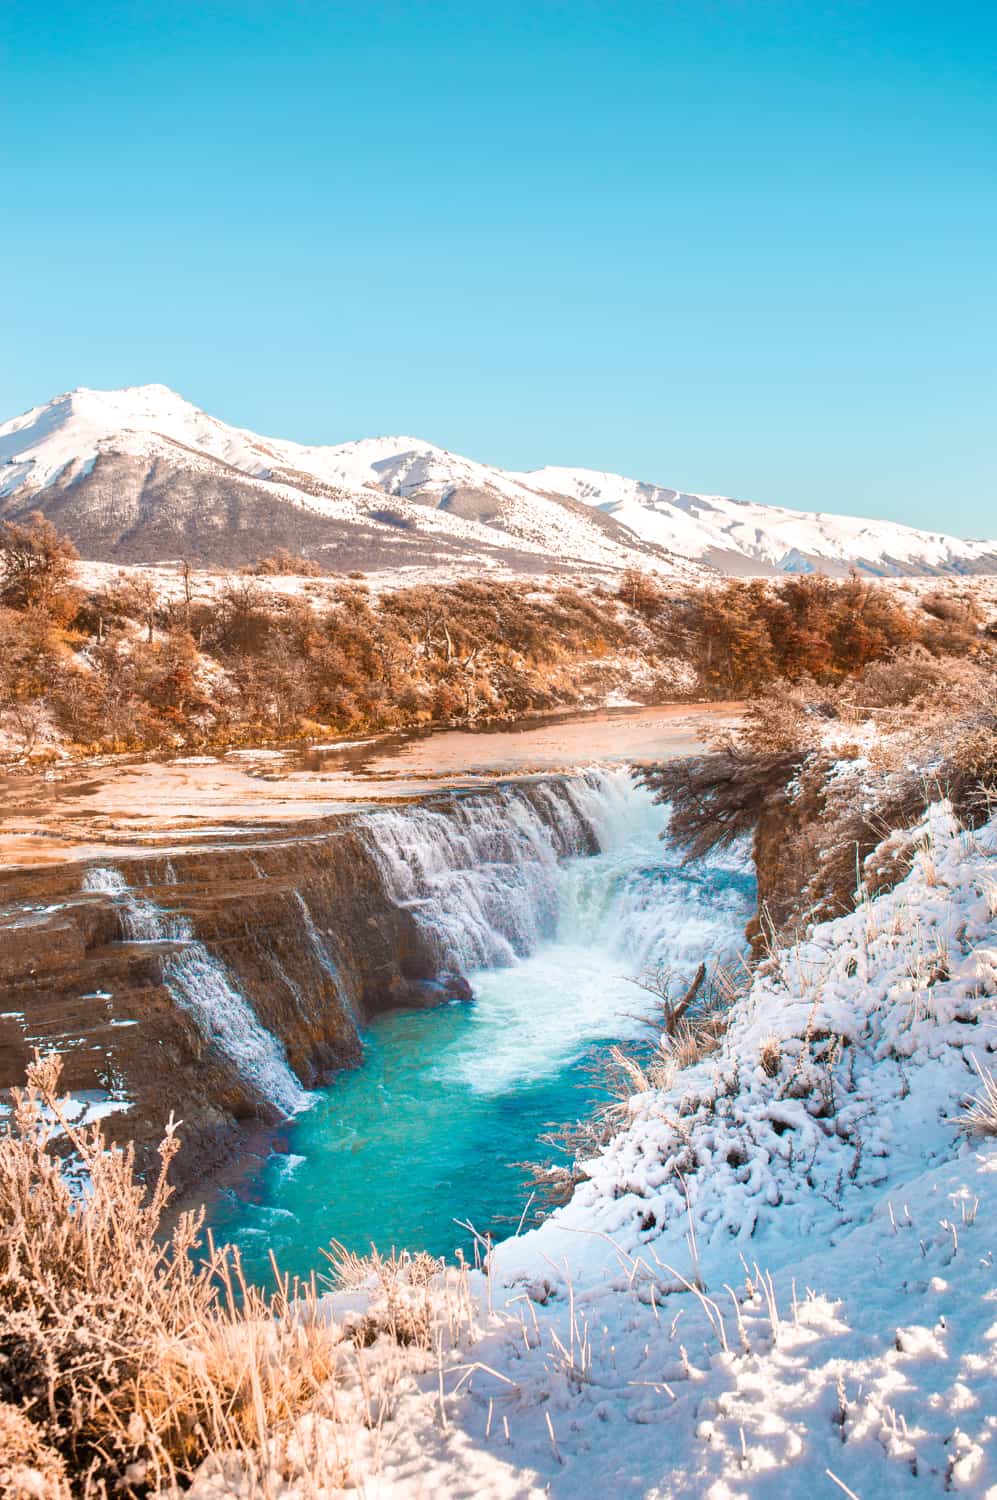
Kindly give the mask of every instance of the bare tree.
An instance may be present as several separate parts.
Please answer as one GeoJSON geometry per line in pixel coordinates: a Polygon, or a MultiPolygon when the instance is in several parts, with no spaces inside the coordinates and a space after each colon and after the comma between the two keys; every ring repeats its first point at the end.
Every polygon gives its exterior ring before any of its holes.
{"type": "Polygon", "coordinates": [[[651,971],[631,980],[637,987],[652,995],[661,1002],[664,1031],[667,1036],[675,1036],[682,1021],[699,994],[706,976],[706,963],[701,961],[692,981],[678,1000],[672,999],[670,970],[663,968],[651,971]]]}
{"type": "Polygon", "coordinates": [[[182,565],[182,573],[184,589],[184,600],[185,626],[189,632],[190,626],[191,605],[192,597],[191,568],[189,560],[184,559],[182,565]]]}

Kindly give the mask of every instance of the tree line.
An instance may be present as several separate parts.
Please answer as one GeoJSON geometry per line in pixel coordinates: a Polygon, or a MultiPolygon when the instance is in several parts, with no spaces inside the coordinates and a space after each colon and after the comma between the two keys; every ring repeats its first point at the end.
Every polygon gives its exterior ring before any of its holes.
{"type": "Polygon", "coordinates": [[[75,547],[42,515],[0,523],[0,723],[15,750],[24,755],[55,739],[81,753],[257,743],[334,733],[513,716],[595,701],[616,685],[645,701],[739,698],[782,678],[834,682],[914,644],[937,658],[976,650],[981,626],[972,608],[938,596],[913,606],[887,588],[865,580],[802,576],[777,581],[722,581],[703,587],[672,587],[632,570],[612,585],[475,579],[374,592],[362,577],[317,577],[315,562],[281,553],[208,585],[185,568],[170,588],[140,569],[123,570],[101,586],[81,587],[75,547]]]}

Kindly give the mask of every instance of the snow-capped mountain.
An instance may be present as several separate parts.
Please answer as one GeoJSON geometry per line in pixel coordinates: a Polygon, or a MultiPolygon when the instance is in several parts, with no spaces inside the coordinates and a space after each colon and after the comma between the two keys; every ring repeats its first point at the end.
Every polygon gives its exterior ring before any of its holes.
{"type": "Polygon", "coordinates": [[[569,497],[542,494],[495,471],[412,438],[388,438],[331,446],[311,446],[269,438],[222,423],[163,386],[151,385],[115,391],[76,390],[0,426],[0,515],[17,515],[39,508],[73,538],[85,557],[126,562],[149,562],[182,556],[207,565],[234,566],[279,546],[314,556],[333,569],[449,568],[541,573],[557,569],[616,570],[635,564],[668,575],[691,573],[691,565],[569,497]]]}
{"type": "Polygon", "coordinates": [[[125,561],[153,561],[183,555],[207,564],[235,565],[279,544],[315,556],[332,568],[477,567],[539,573],[554,568],[615,570],[634,565],[678,577],[705,573],[772,574],[782,571],[846,572],[853,567],[875,575],[997,572],[997,541],[967,541],[886,521],[798,511],[712,495],[689,493],[592,470],[550,467],[520,474],[481,464],[414,437],[395,436],[316,446],[269,438],[220,422],[162,385],[112,391],[76,390],[0,426],[0,514],[15,515],[39,507],[73,536],[86,556],[125,561]]]}

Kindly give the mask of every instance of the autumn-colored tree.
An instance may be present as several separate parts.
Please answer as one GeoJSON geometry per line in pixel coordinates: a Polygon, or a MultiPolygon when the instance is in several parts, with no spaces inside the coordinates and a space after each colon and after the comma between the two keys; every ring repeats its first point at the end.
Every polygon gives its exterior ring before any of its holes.
{"type": "Polygon", "coordinates": [[[168,727],[150,703],[150,693],[154,676],[148,667],[149,659],[158,660],[158,647],[139,646],[128,640],[121,629],[107,631],[102,642],[89,649],[89,670],[62,674],[53,686],[50,697],[55,715],[65,731],[81,744],[93,749],[144,749],[154,747],[168,738],[168,727]]]}
{"type": "Polygon", "coordinates": [[[49,520],[36,510],[24,522],[0,521],[0,604],[18,611],[40,606],[55,618],[68,619],[75,611],[76,601],[71,592],[72,564],[79,555],[73,543],[59,532],[49,520]]]}
{"type": "Polygon", "coordinates": [[[725,696],[737,696],[754,690],[774,675],[775,665],[772,643],[766,619],[767,589],[763,582],[744,583],[732,581],[724,585],[705,589],[692,601],[688,614],[688,638],[690,650],[705,686],[725,696]]]}
{"type": "Polygon", "coordinates": [[[212,700],[202,687],[199,670],[200,660],[196,645],[189,632],[182,628],[175,628],[168,635],[153,657],[145,659],[149,682],[145,695],[151,706],[164,716],[183,726],[212,708],[212,700]]]}
{"type": "Polygon", "coordinates": [[[272,634],[279,605],[269,601],[262,589],[248,577],[231,579],[221,595],[215,616],[210,643],[223,654],[230,652],[242,654],[263,651],[272,634]]]}
{"type": "MultiPolygon", "coordinates": [[[[329,730],[369,729],[544,710],[596,699],[635,650],[648,670],[641,692],[651,702],[677,696],[754,698],[745,744],[769,754],[817,741],[828,697],[846,695],[852,710],[953,697],[952,658],[974,672],[994,650],[973,610],[948,610],[942,593],[924,609],[906,594],[867,579],[833,580],[817,575],[768,580],[727,580],[700,587],[671,586],[641,607],[644,574],[623,580],[622,589],[480,578],[380,592],[346,580],[305,597],[275,592],[248,575],[233,575],[220,590],[170,599],[151,570],[130,569],[89,595],[67,623],[49,602],[0,608],[0,715],[25,709],[28,741],[36,703],[45,735],[53,724],[79,746],[115,749],[286,739],[329,730]]],[[[35,551],[57,558],[49,573],[26,574],[59,579],[60,539],[30,522],[35,551]]]]}
{"type": "Polygon", "coordinates": [[[71,654],[61,638],[61,633],[46,610],[38,604],[26,609],[17,611],[0,606],[0,707],[41,697],[50,687],[71,654]]]}
{"type": "Polygon", "coordinates": [[[630,608],[647,617],[653,617],[659,613],[663,602],[662,592],[655,580],[648,574],[637,568],[628,568],[623,573],[620,580],[618,595],[630,608]]]}

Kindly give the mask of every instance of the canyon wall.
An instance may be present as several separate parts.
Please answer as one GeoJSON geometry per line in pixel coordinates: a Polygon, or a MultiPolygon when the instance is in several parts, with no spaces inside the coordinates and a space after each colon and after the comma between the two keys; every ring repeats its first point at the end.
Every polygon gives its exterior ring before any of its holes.
{"type": "Polygon", "coordinates": [[[618,808],[622,773],[529,779],[463,795],[447,793],[420,803],[155,852],[124,851],[113,859],[0,872],[0,1088],[19,1084],[35,1047],[63,1054],[65,1088],[102,1119],[109,1137],[135,1140],[141,1165],[148,1167],[171,1111],[183,1121],[177,1183],[189,1187],[241,1148],[250,1129],[278,1125],[313,1087],[361,1060],[360,1028],[380,1011],[470,998],[465,971],[528,951],[554,919],[550,874],[565,855],[594,852],[618,808]]]}

